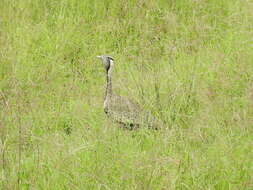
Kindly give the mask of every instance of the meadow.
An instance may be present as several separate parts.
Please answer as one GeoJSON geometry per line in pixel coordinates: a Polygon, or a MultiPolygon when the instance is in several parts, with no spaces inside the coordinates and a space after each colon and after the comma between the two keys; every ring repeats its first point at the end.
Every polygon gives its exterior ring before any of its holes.
{"type": "Polygon", "coordinates": [[[60,190],[65,189],[132,190],[253,190],[253,10],[253,2],[249,0],[60,0],[0,0],[0,189],[7,190],[23,189],[60,190]],[[159,131],[143,129],[131,131],[121,129],[103,113],[103,103],[105,84],[105,72],[96,55],[107,54],[115,58],[115,68],[113,74],[113,89],[116,93],[131,98],[145,109],[151,111],[165,126],[159,131]]]}

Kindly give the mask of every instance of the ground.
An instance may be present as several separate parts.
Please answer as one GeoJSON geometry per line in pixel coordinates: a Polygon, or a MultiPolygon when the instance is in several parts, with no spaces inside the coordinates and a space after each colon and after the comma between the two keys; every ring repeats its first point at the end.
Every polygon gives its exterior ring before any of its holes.
{"type": "Polygon", "coordinates": [[[179,1],[155,0],[85,0],[49,0],[17,1],[2,0],[0,8],[0,189],[10,190],[17,189],[103,189],[184,190],[188,189],[223,190],[253,190],[253,151],[252,147],[253,107],[253,45],[253,2],[248,0],[183,0],[179,1]],[[123,130],[105,116],[103,109],[103,99],[105,87],[105,74],[102,66],[95,56],[107,53],[115,58],[115,69],[113,75],[113,88],[116,93],[128,97],[149,110],[167,126],[163,129],[158,131],[142,129],[134,131],[123,130]]]}

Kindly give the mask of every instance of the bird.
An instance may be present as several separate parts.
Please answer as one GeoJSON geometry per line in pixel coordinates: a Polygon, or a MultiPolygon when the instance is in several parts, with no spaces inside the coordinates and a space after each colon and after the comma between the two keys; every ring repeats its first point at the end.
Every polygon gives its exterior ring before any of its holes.
{"type": "Polygon", "coordinates": [[[103,108],[106,115],[114,121],[115,121],[121,125],[119,126],[129,129],[136,129],[141,127],[139,126],[146,126],[149,128],[158,129],[156,118],[152,115],[150,111],[146,111],[141,108],[140,105],[125,97],[117,95],[118,94],[113,93],[112,84],[112,73],[114,65],[114,59],[112,56],[106,55],[100,55],[96,57],[99,58],[104,66],[104,68],[106,72],[106,87],[105,92],[104,103],[103,108]]]}

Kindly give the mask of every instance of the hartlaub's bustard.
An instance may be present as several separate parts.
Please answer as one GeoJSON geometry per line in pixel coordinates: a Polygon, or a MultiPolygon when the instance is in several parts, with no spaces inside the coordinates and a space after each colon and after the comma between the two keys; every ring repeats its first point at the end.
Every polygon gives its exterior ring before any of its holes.
{"type": "Polygon", "coordinates": [[[103,65],[104,65],[106,72],[106,78],[107,80],[105,96],[104,101],[104,110],[107,115],[113,120],[119,123],[123,126],[130,129],[134,129],[139,127],[142,126],[147,126],[147,127],[156,129],[158,128],[156,120],[152,115],[150,112],[146,112],[141,109],[139,105],[134,103],[130,100],[124,97],[114,94],[112,90],[112,72],[114,64],[114,59],[110,56],[104,55],[100,55],[102,56],[96,56],[101,59],[103,65]]]}

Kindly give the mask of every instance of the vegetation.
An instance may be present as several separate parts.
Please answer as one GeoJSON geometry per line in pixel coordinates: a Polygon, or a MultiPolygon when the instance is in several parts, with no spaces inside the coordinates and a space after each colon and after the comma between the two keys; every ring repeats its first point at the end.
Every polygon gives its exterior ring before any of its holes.
{"type": "Polygon", "coordinates": [[[1,0],[0,13],[0,189],[8,190],[19,189],[96,189],[113,190],[117,189],[170,190],[204,189],[213,190],[253,190],[253,140],[253,45],[253,3],[249,0],[128,0],[1,0]],[[149,130],[126,131],[120,128],[106,117],[103,111],[103,100],[105,84],[105,74],[102,66],[96,55],[109,54],[115,58],[115,69],[113,74],[114,90],[121,95],[127,96],[133,99],[160,119],[167,127],[159,131],[149,130]]]}

